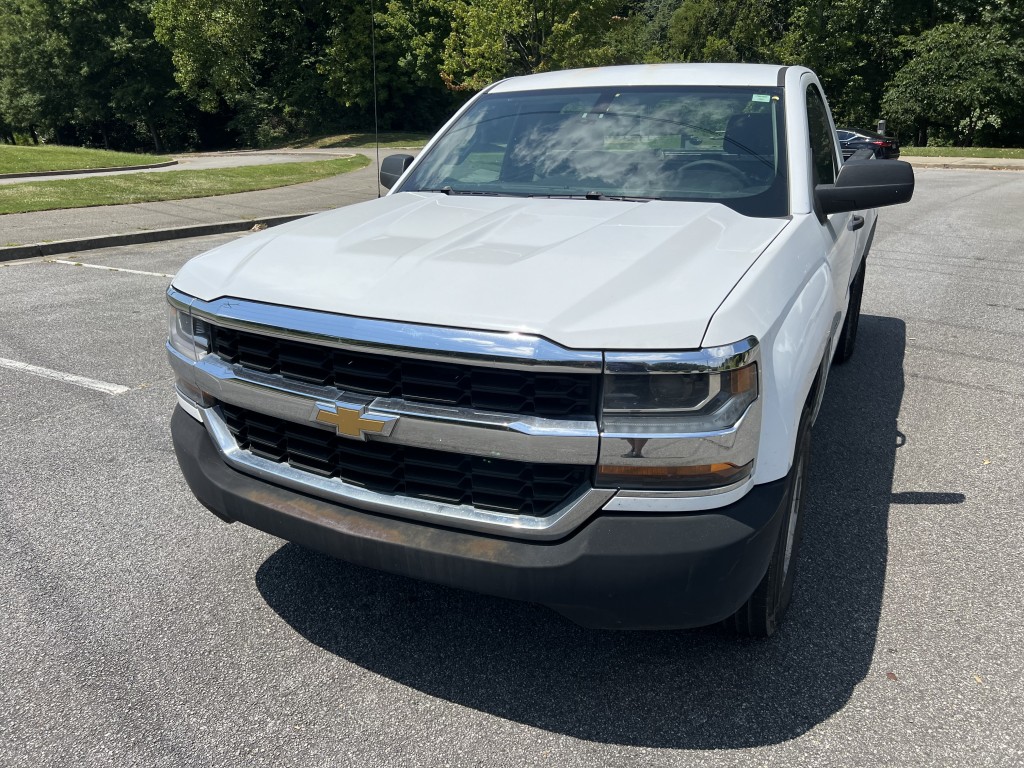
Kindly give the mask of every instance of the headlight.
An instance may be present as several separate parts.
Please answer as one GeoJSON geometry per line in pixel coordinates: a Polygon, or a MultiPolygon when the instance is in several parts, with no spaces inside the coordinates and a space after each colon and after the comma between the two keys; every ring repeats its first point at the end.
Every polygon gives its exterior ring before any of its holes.
{"type": "Polygon", "coordinates": [[[757,364],[751,363],[741,368],[718,372],[625,374],[606,376],[603,415],[604,431],[620,432],[638,429],[659,432],[706,432],[724,429],[733,425],[757,397],[758,387],[757,364]]]}
{"type": "Polygon", "coordinates": [[[198,408],[213,405],[213,399],[196,386],[192,372],[192,364],[209,351],[209,327],[204,321],[194,317],[181,303],[171,298],[169,292],[168,321],[168,345],[177,353],[188,360],[189,364],[184,364],[172,354],[170,355],[172,367],[175,373],[175,385],[181,405],[197,420],[202,420],[198,408]]]}
{"type": "Polygon", "coordinates": [[[725,347],[681,353],[608,353],[606,360],[601,428],[601,452],[596,480],[598,486],[624,489],[708,492],[738,484],[752,474],[760,428],[758,342],[752,338],[725,347]]]}
{"type": "Polygon", "coordinates": [[[197,318],[193,318],[189,312],[178,308],[173,305],[168,306],[168,341],[175,350],[192,360],[198,360],[199,353],[206,353],[208,349],[208,328],[205,322],[197,318]]]}

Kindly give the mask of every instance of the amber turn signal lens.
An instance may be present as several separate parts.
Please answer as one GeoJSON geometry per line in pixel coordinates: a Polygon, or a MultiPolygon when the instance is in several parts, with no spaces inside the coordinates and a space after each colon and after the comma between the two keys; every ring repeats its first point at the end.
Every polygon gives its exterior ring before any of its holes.
{"type": "Polygon", "coordinates": [[[216,400],[210,395],[197,387],[189,381],[181,377],[176,377],[176,386],[180,394],[182,395],[199,407],[211,407],[216,404],[216,400]]]}
{"type": "Polygon", "coordinates": [[[752,392],[756,393],[757,383],[757,367],[755,363],[742,368],[731,371],[729,376],[730,386],[730,390],[732,394],[739,394],[748,392],[752,392]]]}
{"type": "Polygon", "coordinates": [[[740,466],[730,463],[717,463],[706,465],[680,466],[660,466],[643,464],[627,465],[602,465],[598,467],[598,485],[642,489],[657,488],[667,490],[686,490],[715,488],[733,484],[748,476],[752,470],[753,462],[740,466]]]}

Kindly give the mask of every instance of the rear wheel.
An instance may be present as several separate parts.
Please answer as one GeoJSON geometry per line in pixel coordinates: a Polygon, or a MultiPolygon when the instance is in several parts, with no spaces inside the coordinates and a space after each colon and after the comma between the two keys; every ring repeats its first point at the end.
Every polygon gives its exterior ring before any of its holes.
{"type": "Polygon", "coordinates": [[[811,435],[809,410],[805,410],[800,424],[786,498],[786,508],[772,555],[766,574],[749,599],[729,620],[738,634],[764,638],[771,636],[777,629],[791,601],[796,567],[802,534],[804,500],[810,455],[811,435]]]}
{"type": "Polygon", "coordinates": [[[850,359],[854,351],[859,323],[866,268],[866,258],[862,263],[850,288],[849,306],[838,342],[834,360],[838,363],[843,363],[850,359]]]}

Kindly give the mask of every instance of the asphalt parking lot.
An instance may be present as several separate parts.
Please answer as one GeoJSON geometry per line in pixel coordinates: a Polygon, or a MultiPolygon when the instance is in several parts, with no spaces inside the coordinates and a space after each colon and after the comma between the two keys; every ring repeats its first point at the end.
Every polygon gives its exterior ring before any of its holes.
{"type": "Polygon", "coordinates": [[[547,609],[465,593],[353,567],[212,516],[192,498],[178,472],[167,431],[174,398],[163,349],[168,278],[189,257],[237,235],[102,250],[59,260],[0,263],[0,595],[0,765],[5,766],[867,766],[1012,766],[1024,764],[1024,478],[1024,172],[923,170],[913,203],[883,212],[869,264],[858,350],[849,364],[833,369],[815,434],[804,546],[793,606],[785,627],[770,642],[741,641],[715,629],[674,633],[599,633],[574,626],[547,609]]]}

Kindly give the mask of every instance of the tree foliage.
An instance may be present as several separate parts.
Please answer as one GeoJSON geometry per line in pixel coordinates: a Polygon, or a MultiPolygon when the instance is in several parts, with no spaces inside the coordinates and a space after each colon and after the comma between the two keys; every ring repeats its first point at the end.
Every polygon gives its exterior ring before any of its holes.
{"type": "Polygon", "coordinates": [[[214,142],[257,145],[332,128],[367,129],[377,120],[385,129],[432,129],[464,99],[492,81],[514,75],[591,65],[683,61],[776,62],[811,66],[822,78],[838,123],[867,126],[884,116],[907,140],[1002,143],[1023,141],[1024,4],[1019,0],[703,0],[0,0],[0,140],[13,141],[16,136],[123,148],[198,145],[214,142]]]}
{"type": "Polygon", "coordinates": [[[712,62],[746,62],[761,63],[776,60],[776,48],[785,26],[789,11],[788,4],[781,0],[767,0],[763,2],[750,2],[746,0],[685,0],[671,15],[668,27],[668,52],[672,58],[683,61],[712,62]]]}
{"type": "Polygon", "coordinates": [[[170,52],[154,39],[149,0],[0,0],[0,17],[6,22],[0,26],[0,119],[14,131],[36,135],[41,131],[72,140],[125,144],[145,140],[161,150],[161,130],[175,122],[175,113],[182,105],[175,103],[170,52]]]}
{"type": "Polygon", "coordinates": [[[897,126],[913,127],[918,135],[926,135],[929,129],[937,129],[939,135],[961,146],[971,146],[982,131],[996,132],[1006,124],[1018,124],[1024,115],[1024,46],[1011,44],[1004,36],[1005,31],[999,24],[982,26],[954,22],[937,26],[905,42],[910,59],[896,74],[884,93],[883,108],[897,126]]]}
{"type": "Polygon", "coordinates": [[[70,53],[68,41],[49,26],[47,9],[41,0],[0,0],[0,17],[6,22],[0,26],[0,114],[10,134],[17,131],[34,135],[37,130],[71,120],[73,84],[70,79],[70,53]]]}
{"type": "Polygon", "coordinates": [[[362,115],[371,115],[374,104],[374,79],[373,50],[375,37],[377,98],[379,126],[384,129],[417,129],[437,127],[461,99],[445,87],[439,75],[444,43],[451,33],[451,3],[440,0],[381,0],[372,29],[369,4],[361,3],[335,11],[327,57],[321,64],[329,92],[340,103],[362,115]]]}
{"type": "Polygon", "coordinates": [[[335,110],[336,104],[326,93],[326,79],[320,66],[327,52],[331,19],[330,3],[316,0],[155,0],[153,11],[157,40],[172,52],[176,80],[184,91],[202,109],[210,113],[223,109],[233,115],[229,124],[247,143],[267,143],[294,132],[315,132],[335,110]]]}
{"type": "Polygon", "coordinates": [[[456,0],[452,4],[453,16],[451,33],[445,41],[441,77],[452,90],[478,90],[491,82],[504,77],[571,67],[592,66],[611,62],[610,50],[603,44],[605,36],[610,32],[617,3],[612,0],[456,0]]]}

